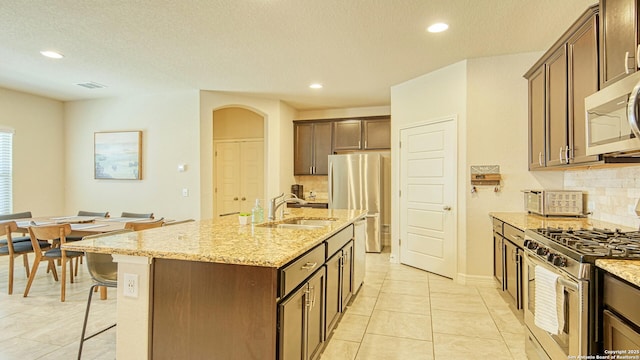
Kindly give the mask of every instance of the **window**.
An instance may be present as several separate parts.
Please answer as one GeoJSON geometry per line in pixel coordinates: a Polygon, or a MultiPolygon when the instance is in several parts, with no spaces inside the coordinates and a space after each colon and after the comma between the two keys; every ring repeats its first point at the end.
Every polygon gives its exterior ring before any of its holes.
{"type": "Polygon", "coordinates": [[[0,214],[8,214],[12,212],[12,145],[14,130],[0,127],[0,214]]]}

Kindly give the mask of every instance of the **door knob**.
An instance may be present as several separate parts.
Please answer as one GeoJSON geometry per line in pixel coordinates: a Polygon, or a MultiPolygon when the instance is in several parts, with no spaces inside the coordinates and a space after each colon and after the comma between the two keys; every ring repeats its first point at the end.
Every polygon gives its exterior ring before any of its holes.
{"type": "Polygon", "coordinates": [[[443,210],[448,211],[450,211],[452,209],[451,206],[445,206],[447,205],[443,206],[443,210]]]}

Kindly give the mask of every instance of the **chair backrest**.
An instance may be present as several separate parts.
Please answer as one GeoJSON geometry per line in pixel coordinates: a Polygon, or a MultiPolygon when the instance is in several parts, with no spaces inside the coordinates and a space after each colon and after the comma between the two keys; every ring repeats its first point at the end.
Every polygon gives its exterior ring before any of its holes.
{"type": "Polygon", "coordinates": [[[13,242],[11,233],[16,231],[17,229],[17,225],[15,221],[6,221],[1,223],[0,224],[0,237],[6,236],[8,251],[11,256],[14,252],[13,242]]]}
{"type": "Polygon", "coordinates": [[[136,213],[126,212],[122,212],[121,217],[126,218],[147,218],[152,219],[154,218],[154,214],[152,213],[136,213]]]}
{"type": "Polygon", "coordinates": [[[82,211],[83,210],[79,211],[78,212],[77,216],[88,216],[101,217],[108,218],[110,215],[108,211],[106,212],[100,212],[82,211]]]}
{"type": "Polygon", "coordinates": [[[28,212],[23,212],[10,214],[0,215],[0,220],[4,220],[23,219],[31,218],[33,217],[31,211],[26,211],[28,212]]]}
{"type": "Polygon", "coordinates": [[[194,222],[196,220],[192,219],[187,219],[183,220],[173,221],[164,222],[163,226],[167,226],[181,224],[190,222],[194,222]]]}
{"type": "MultiPolygon", "coordinates": [[[[94,253],[86,252],[85,254],[87,267],[91,276],[95,282],[108,286],[116,287],[117,283],[117,271],[118,267],[116,262],[113,262],[113,258],[111,254],[94,253]]],[[[131,230],[124,229],[110,232],[87,236],[83,237],[83,240],[100,238],[101,237],[122,233],[131,232],[131,230]]]]}
{"type": "Polygon", "coordinates": [[[71,228],[70,224],[54,224],[56,225],[51,225],[29,226],[28,228],[31,239],[31,241],[34,251],[40,253],[42,252],[39,241],[38,240],[50,241],[54,241],[59,240],[61,244],[66,243],[66,238],[71,232],[71,228]]]}
{"type": "Polygon", "coordinates": [[[130,230],[137,231],[154,228],[159,227],[160,227],[164,224],[164,220],[162,217],[161,219],[154,221],[145,221],[143,222],[139,221],[133,222],[129,222],[125,223],[124,228],[130,230]]]}

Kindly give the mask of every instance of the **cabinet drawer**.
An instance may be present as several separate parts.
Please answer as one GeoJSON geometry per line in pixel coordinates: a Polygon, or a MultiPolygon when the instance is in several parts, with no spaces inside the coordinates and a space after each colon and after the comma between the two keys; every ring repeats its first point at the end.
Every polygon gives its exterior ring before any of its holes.
{"type": "Polygon", "coordinates": [[[503,232],[503,224],[504,224],[501,220],[494,218],[493,219],[493,231],[497,233],[502,234],[503,232]]]}
{"type": "Polygon", "coordinates": [[[339,250],[348,242],[353,238],[353,225],[349,225],[344,229],[339,232],[326,240],[326,258],[328,259],[339,250]]]}
{"type": "Polygon", "coordinates": [[[524,247],[524,232],[521,230],[510,225],[505,223],[503,233],[505,238],[513,243],[519,247],[522,248],[524,247]]]}
{"type": "Polygon", "coordinates": [[[289,265],[280,270],[280,296],[283,297],[288,293],[294,289],[316,270],[324,265],[325,257],[324,245],[321,244],[310,251],[289,265]]]}
{"type": "Polygon", "coordinates": [[[640,290],[608,274],[605,274],[604,279],[604,303],[605,307],[613,309],[619,314],[632,322],[636,325],[640,327],[640,290]]]}

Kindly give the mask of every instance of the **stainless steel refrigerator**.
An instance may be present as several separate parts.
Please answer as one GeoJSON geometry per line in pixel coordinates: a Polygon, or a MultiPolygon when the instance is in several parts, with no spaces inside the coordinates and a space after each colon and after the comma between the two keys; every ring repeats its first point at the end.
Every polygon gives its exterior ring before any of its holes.
{"type": "Polygon", "coordinates": [[[352,153],[354,154],[329,155],[328,186],[329,209],[362,209],[367,210],[366,242],[365,248],[367,252],[381,252],[383,246],[381,236],[383,219],[387,219],[388,209],[388,198],[385,194],[385,189],[388,189],[389,183],[388,164],[389,158],[386,154],[378,153],[352,153]]]}

